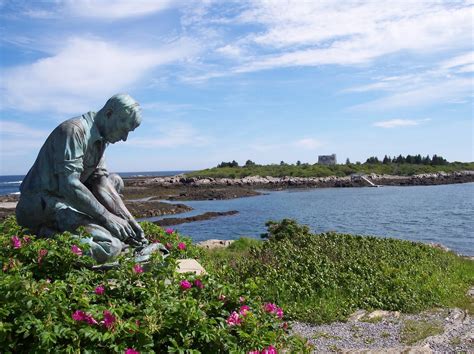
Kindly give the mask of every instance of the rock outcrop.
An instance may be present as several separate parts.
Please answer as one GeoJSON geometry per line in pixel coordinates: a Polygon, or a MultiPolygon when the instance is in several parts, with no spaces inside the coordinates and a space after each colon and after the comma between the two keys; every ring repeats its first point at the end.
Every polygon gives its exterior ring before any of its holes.
{"type": "MultiPolygon", "coordinates": [[[[351,187],[366,186],[365,182],[350,176],[340,177],[333,176],[323,177],[295,177],[287,176],[283,177],[261,176],[251,176],[240,178],[234,178],[189,177],[181,175],[167,177],[137,178],[127,180],[127,185],[134,186],[146,186],[153,185],[166,187],[175,186],[192,186],[196,187],[205,186],[214,186],[218,187],[233,186],[267,188],[304,187],[351,187]]],[[[474,182],[474,171],[458,171],[460,172],[447,173],[443,172],[422,174],[410,176],[378,175],[374,173],[364,176],[377,185],[392,185],[396,186],[409,185],[432,185],[458,183],[474,182]]]]}

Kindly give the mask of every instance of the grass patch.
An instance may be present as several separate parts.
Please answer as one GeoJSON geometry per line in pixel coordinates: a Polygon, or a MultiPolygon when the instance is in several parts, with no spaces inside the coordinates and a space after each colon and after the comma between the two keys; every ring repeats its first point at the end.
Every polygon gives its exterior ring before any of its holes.
{"type": "Polygon", "coordinates": [[[456,346],[461,344],[462,342],[460,337],[455,337],[450,340],[450,344],[456,346]]]}
{"type": "Polygon", "coordinates": [[[437,321],[432,322],[426,321],[406,320],[403,325],[401,332],[401,341],[407,345],[411,345],[421,341],[428,337],[436,335],[443,333],[443,326],[441,322],[437,321]]]}
{"type": "Polygon", "coordinates": [[[382,316],[378,316],[370,318],[371,317],[366,316],[362,318],[361,318],[360,322],[373,323],[373,324],[381,322],[383,318],[382,316]]]}
{"type": "Polygon", "coordinates": [[[231,178],[241,178],[249,176],[265,176],[282,177],[286,176],[301,177],[307,177],[348,176],[354,173],[360,173],[369,174],[371,173],[410,176],[417,174],[441,172],[439,171],[452,172],[466,170],[474,170],[474,162],[465,163],[457,162],[441,165],[430,165],[401,163],[379,164],[364,163],[362,164],[342,164],[326,166],[317,164],[309,164],[293,165],[289,164],[277,165],[256,165],[240,167],[218,167],[187,173],[186,175],[192,177],[231,178]]]}
{"type": "Polygon", "coordinates": [[[204,252],[202,259],[204,267],[211,270],[223,282],[239,284],[266,301],[275,300],[284,307],[287,315],[292,319],[315,323],[322,323],[345,319],[357,309],[379,309],[392,311],[415,312],[437,307],[446,307],[472,304],[465,296],[466,291],[474,281],[474,262],[460,257],[453,253],[436,249],[423,244],[403,240],[376,238],[333,233],[313,234],[306,228],[291,220],[284,220],[278,223],[268,222],[268,241],[243,243],[235,249],[220,250],[219,257],[213,257],[217,253],[204,252]]]}

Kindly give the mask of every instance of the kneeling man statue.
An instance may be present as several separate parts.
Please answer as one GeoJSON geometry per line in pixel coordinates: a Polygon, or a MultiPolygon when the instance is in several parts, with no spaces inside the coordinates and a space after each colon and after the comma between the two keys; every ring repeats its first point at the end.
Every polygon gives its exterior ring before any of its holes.
{"type": "Polygon", "coordinates": [[[91,256],[100,263],[107,262],[120,253],[127,243],[133,247],[143,248],[148,244],[142,229],[127,209],[119,194],[124,183],[118,175],[107,172],[104,156],[104,152],[109,143],[113,144],[121,140],[126,141],[129,133],[141,124],[141,112],[139,104],[127,94],[117,94],[110,98],[102,109],[96,113],[90,112],[78,117],[67,120],[54,129],[43,145],[34,164],[20,186],[21,195],[16,210],[17,222],[37,235],[48,237],[60,232],[68,231],[72,232],[82,225],[92,237],[81,240],[91,245],[91,256]]]}

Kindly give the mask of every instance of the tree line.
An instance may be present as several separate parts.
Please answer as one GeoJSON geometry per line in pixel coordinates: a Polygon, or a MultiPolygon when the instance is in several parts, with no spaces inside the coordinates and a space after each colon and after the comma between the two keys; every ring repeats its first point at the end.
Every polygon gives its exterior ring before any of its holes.
{"type": "MultiPolygon", "coordinates": [[[[400,154],[401,155],[390,157],[392,156],[385,155],[383,159],[379,161],[378,157],[374,156],[368,158],[365,163],[368,164],[405,164],[426,165],[437,166],[450,164],[447,160],[441,156],[435,154],[431,157],[428,155],[423,158],[420,154],[414,155],[408,155],[404,156],[400,154]]],[[[237,161],[234,160],[230,162],[224,162],[224,161],[217,165],[217,168],[236,167],[240,167],[237,161]]],[[[247,160],[245,164],[241,167],[253,167],[260,166],[251,160],[247,160]]],[[[298,160],[295,166],[310,165],[307,163],[302,163],[298,160]]],[[[281,160],[280,166],[287,166],[288,164],[281,160]]],[[[349,159],[346,159],[346,165],[351,164],[349,159]]],[[[358,161],[357,164],[361,164],[358,161]]]]}
{"type": "Polygon", "coordinates": [[[423,157],[420,154],[416,155],[407,155],[406,157],[401,155],[392,157],[385,155],[381,162],[376,156],[369,157],[366,161],[367,164],[411,164],[430,165],[434,166],[441,165],[447,165],[448,161],[441,156],[434,154],[432,158],[428,155],[423,157]]]}

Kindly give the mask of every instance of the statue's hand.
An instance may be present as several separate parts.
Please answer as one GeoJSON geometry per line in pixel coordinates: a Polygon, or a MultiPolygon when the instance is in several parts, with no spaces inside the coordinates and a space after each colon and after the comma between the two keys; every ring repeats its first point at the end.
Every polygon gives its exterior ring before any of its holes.
{"type": "Polygon", "coordinates": [[[128,221],[121,218],[113,214],[109,214],[104,226],[113,236],[118,238],[122,241],[127,242],[129,239],[134,237],[135,233],[128,221]]]}
{"type": "Polygon", "coordinates": [[[141,227],[136,220],[132,219],[129,222],[131,226],[135,233],[134,239],[140,243],[144,246],[148,244],[148,240],[145,237],[145,235],[141,227]]]}

